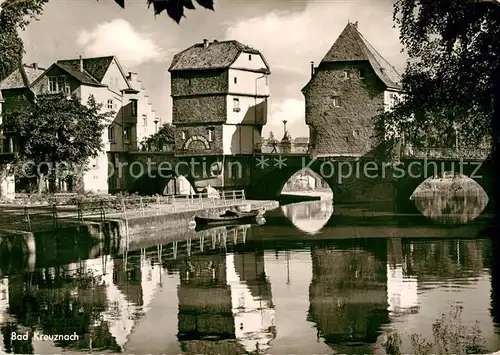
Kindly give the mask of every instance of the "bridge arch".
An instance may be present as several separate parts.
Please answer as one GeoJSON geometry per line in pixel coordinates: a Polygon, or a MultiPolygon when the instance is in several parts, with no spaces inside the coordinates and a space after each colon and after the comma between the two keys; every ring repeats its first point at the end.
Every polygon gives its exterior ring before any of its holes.
{"type": "Polygon", "coordinates": [[[396,192],[395,205],[397,208],[397,212],[406,213],[416,212],[420,213],[414,203],[410,198],[414,191],[425,181],[429,178],[444,173],[457,173],[466,176],[476,182],[484,190],[488,197],[488,204],[482,213],[487,213],[491,209],[494,197],[493,187],[495,182],[493,178],[494,175],[492,169],[491,162],[487,161],[469,162],[465,162],[459,170],[457,161],[447,160],[425,161],[419,159],[409,159],[402,162],[408,171],[409,165],[413,162],[418,162],[412,170],[412,174],[407,174],[396,182],[396,192]],[[434,163],[438,166],[438,171],[424,171],[425,164],[431,164],[434,163]]]}
{"type": "MultiPolygon", "coordinates": [[[[270,169],[252,180],[250,184],[247,188],[247,197],[258,199],[278,199],[283,189],[292,176],[305,169],[303,164],[292,163],[286,166],[276,167],[274,169],[270,169]]],[[[306,167],[313,172],[326,182],[335,197],[338,190],[338,186],[335,182],[335,179],[330,179],[322,177],[321,162],[320,161],[316,161],[306,167]]]]}

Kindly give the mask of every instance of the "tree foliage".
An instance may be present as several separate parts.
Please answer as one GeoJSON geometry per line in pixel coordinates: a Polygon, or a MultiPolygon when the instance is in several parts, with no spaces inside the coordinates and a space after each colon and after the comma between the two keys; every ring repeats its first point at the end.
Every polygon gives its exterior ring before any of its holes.
{"type": "MultiPolygon", "coordinates": [[[[148,7],[153,6],[153,8],[155,15],[161,14],[163,11],[167,11],[168,16],[178,23],[180,23],[180,21],[185,15],[185,9],[193,10],[196,8],[192,0],[147,0],[148,7]]],[[[214,0],[196,0],[196,4],[197,3],[204,8],[214,10],[214,0]]],[[[125,9],[125,0],[115,0],[115,2],[125,9]]]]}
{"type": "Polygon", "coordinates": [[[23,43],[18,33],[19,29],[24,30],[31,20],[35,18],[42,13],[43,7],[49,0],[7,0],[1,4],[0,19],[0,80],[4,79],[8,75],[21,65],[24,52],[24,48],[23,43]]]}
{"type": "Polygon", "coordinates": [[[85,166],[89,159],[97,156],[102,149],[102,135],[105,122],[112,113],[101,113],[101,104],[98,104],[92,96],[89,99],[87,105],[83,105],[78,97],[74,96],[69,99],[62,95],[42,95],[34,103],[22,105],[4,112],[4,121],[2,125],[4,130],[10,132],[16,132],[19,152],[17,163],[26,167],[27,162],[31,163],[31,168],[36,166],[41,181],[49,173],[55,174],[72,173],[71,168],[85,166]]]}
{"type": "Polygon", "coordinates": [[[394,17],[396,25],[400,27],[400,39],[409,57],[406,69],[402,76],[402,85],[406,95],[406,99],[395,105],[392,111],[380,115],[376,121],[376,131],[380,140],[388,143],[391,148],[403,133],[415,145],[426,145],[446,144],[456,128],[469,147],[476,146],[492,133],[493,98],[494,94],[495,72],[500,66],[500,6],[493,2],[485,2],[473,0],[397,0],[395,4],[394,17]],[[388,131],[387,127],[397,127],[388,131]]]}
{"type": "Polygon", "coordinates": [[[166,147],[174,145],[175,141],[174,130],[174,126],[170,124],[164,124],[158,131],[158,132],[146,138],[141,142],[142,148],[144,150],[163,151],[166,147]]]}

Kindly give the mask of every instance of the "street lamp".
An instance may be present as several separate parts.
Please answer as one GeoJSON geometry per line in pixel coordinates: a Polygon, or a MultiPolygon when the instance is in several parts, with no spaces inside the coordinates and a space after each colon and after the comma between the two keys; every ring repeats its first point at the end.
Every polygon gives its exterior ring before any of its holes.
{"type": "Polygon", "coordinates": [[[284,135],[286,135],[286,128],[287,120],[284,120],[282,121],[284,125],[284,135]]]}
{"type": "Polygon", "coordinates": [[[155,133],[158,133],[158,125],[159,119],[157,118],[156,117],[154,121],[153,121],[155,125],[155,133]]]}

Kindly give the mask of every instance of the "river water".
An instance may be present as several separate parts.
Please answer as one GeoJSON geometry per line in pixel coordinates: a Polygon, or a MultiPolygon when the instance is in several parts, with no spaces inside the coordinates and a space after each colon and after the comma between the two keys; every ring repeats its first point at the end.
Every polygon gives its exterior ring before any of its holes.
{"type": "Polygon", "coordinates": [[[462,314],[452,322],[471,329],[477,322],[488,351],[500,350],[499,320],[500,306],[492,301],[498,293],[491,279],[496,276],[492,264],[492,238],[477,238],[479,227],[470,225],[452,227],[414,216],[405,219],[371,208],[333,206],[331,201],[316,201],[284,206],[268,213],[266,225],[224,227],[198,232],[190,239],[110,254],[98,245],[74,252],[74,246],[67,246],[66,260],[74,254],[72,262],[61,265],[42,253],[31,266],[1,261],[0,286],[0,350],[5,352],[46,354],[87,352],[149,354],[280,354],[383,353],[387,335],[396,332],[402,337],[402,352],[415,353],[409,340],[413,333],[432,340],[433,323],[453,305],[462,305],[462,314]],[[40,335],[78,335],[78,339],[40,339],[40,335]]]}

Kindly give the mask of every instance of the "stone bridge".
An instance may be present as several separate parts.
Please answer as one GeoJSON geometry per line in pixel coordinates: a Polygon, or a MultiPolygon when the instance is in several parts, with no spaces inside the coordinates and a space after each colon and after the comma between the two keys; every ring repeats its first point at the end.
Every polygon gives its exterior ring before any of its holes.
{"type": "Polygon", "coordinates": [[[196,187],[210,186],[227,189],[245,189],[248,198],[257,199],[277,199],[286,183],[293,174],[306,168],[312,170],[324,179],[332,190],[336,203],[379,202],[395,202],[397,212],[416,212],[414,205],[409,199],[414,190],[427,178],[441,174],[451,172],[468,176],[477,182],[492,199],[493,195],[491,191],[493,184],[491,162],[483,156],[473,156],[469,158],[449,157],[428,154],[422,155],[403,156],[396,162],[390,162],[367,157],[338,156],[332,157],[315,157],[302,153],[280,154],[262,153],[255,155],[217,156],[180,156],[170,152],[135,152],[123,154],[115,161],[115,165],[124,165],[119,172],[122,189],[146,195],[162,194],[168,182],[177,176],[183,175],[196,187]]]}

